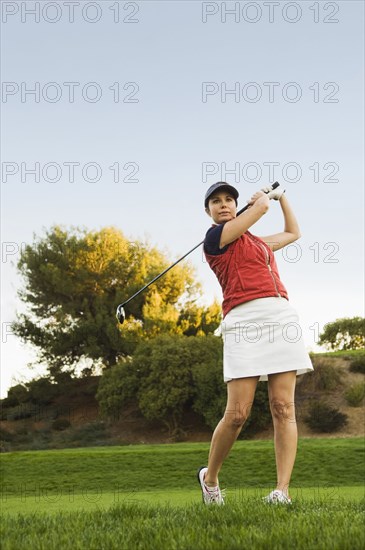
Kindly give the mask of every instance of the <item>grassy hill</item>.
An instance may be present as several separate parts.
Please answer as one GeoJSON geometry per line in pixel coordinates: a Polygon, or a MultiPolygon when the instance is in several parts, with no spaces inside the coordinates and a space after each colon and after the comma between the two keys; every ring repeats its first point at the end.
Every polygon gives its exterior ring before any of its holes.
{"type": "Polygon", "coordinates": [[[300,439],[290,492],[293,502],[290,506],[269,506],[261,501],[275,483],[275,461],[272,441],[237,441],[220,474],[221,487],[227,489],[225,507],[203,507],[196,477],[196,469],[207,461],[209,443],[182,443],[167,445],[140,445],[8,453],[1,455],[2,487],[2,515],[0,519],[0,534],[3,550],[27,550],[35,548],[58,550],[72,548],[86,550],[100,548],[122,550],[137,548],[144,550],[228,550],[245,548],[283,550],[304,550],[336,548],[346,550],[361,550],[365,544],[363,524],[364,498],[364,442],[362,438],[300,439]]]}
{"type": "MultiPolygon", "coordinates": [[[[111,420],[100,417],[97,400],[95,398],[99,377],[68,380],[59,395],[42,402],[27,402],[14,406],[6,406],[2,408],[0,427],[1,451],[68,448],[93,445],[126,445],[138,443],[169,443],[171,439],[164,425],[158,422],[149,422],[141,415],[136,403],[121,411],[119,417],[111,420]]],[[[364,384],[365,353],[361,351],[340,352],[312,355],[315,372],[297,378],[296,408],[299,433],[301,437],[352,437],[365,435],[364,418],[364,399],[357,400],[356,406],[350,405],[348,393],[355,386],[361,389],[364,384]],[[311,430],[305,421],[311,403],[320,401],[347,415],[347,425],[332,433],[318,433],[311,430]],[[350,369],[355,360],[360,366],[355,373],[350,369]]],[[[206,442],[210,441],[212,431],[197,414],[187,408],[184,415],[183,429],[184,435],[182,440],[191,442],[198,441],[206,442]]],[[[272,439],[272,426],[265,430],[251,434],[242,432],[242,438],[263,439],[272,439]]]]}

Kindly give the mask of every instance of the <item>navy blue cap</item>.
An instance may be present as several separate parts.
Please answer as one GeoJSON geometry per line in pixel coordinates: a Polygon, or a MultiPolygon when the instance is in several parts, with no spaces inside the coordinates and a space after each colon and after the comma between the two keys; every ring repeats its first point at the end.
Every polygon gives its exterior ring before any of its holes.
{"type": "Polygon", "coordinates": [[[235,199],[237,205],[237,200],[239,196],[239,194],[236,188],[225,182],[218,182],[210,186],[205,195],[205,199],[204,202],[205,208],[207,208],[209,200],[212,194],[218,191],[220,191],[227,190],[235,199]]]}

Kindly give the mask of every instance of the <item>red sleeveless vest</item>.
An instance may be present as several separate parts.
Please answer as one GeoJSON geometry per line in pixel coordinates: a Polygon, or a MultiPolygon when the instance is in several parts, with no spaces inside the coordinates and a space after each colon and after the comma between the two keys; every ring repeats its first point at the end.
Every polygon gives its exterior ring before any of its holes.
{"type": "Polygon", "coordinates": [[[288,299],[288,294],[280,279],[274,254],[268,245],[261,239],[246,231],[243,235],[228,245],[227,251],[220,255],[211,255],[204,252],[207,262],[215,274],[222,288],[223,296],[222,310],[224,318],[230,310],[238,305],[258,298],[278,296],[288,299]]]}

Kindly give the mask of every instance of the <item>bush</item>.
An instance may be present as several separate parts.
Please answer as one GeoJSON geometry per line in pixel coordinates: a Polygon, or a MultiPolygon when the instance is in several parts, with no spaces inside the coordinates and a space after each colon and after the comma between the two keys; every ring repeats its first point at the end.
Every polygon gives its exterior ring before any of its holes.
{"type": "Polygon", "coordinates": [[[139,344],[131,361],[124,361],[105,371],[100,380],[96,397],[99,403],[101,414],[116,419],[128,404],[138,402],[139,410],[145,418],[151,421],[160,421],[168,427],[170,434],[175,437],[182,431],[184,411],[192,406],[195,411],[202,415],[208,425],[212,427],[220,419],[224,409],[226,389],[222,379],[222,339],[214,336],[189,336],[165,334],[139,344]]]}
{"type": "Polygon", "coordinates": [[[310,389],[316,391],[321,391],[326,392],[335,390],[342,382],[342,373],[331,364],[331,359],[329,359],[313,356],[312,359],[314,371],[303,375],[300,381],[300,386],[301,390],[310,389]]]}
{"type": "Polygon", "coordinates": [[[310,406],[308,416],[304,419],[307,424],[314,432],[327,433],[338,431],[348,423],[348,416],[342,413],[337,409],[331,407],[322,401],[313,401],[310,406]]]}
{"type": "Polygon", "coordinates": [[[365,374],[365,355],[361,357],[352,361],[351,362],[349,369],[351,372],[355,372],[365,374]]]}
{"type": "Polygon", "coordinates": [[[22,425],[21,426],[17,426],[15,429],[15,434],[12,447],[13,446],[23,445],[27,446],[32,443],[33,437],[34,439],[34,435],[26,426],[22,425]]]}
{"type": "Polygon", "coordinates": [[[175,335],[161,335],[146,342],[139,344],[133,357],[133,365],[139,375],[139,386],[137,394],[139,409],[146,419],[152,421],[156,420],[163,423],[168,428],[170,436],[180,435],[182,429],[183,415],[185,408],[191,401],[193,395],[192,370],[194,364],[198,361],[202,361],[206,357],[205,342],[208,337],[202,337],[175,335]]]}
{"type": "Polygon", "coordinates": [[[72,425],[71,424],[68,419],[62,418],[58,418],[60,419],[56,419],[52,424],[52,429],[58,431],[62,431],[70,427],[72,425]]]}
{"type": "Polygon", "coordinates": [[[14,407],[25,402],[29,399],[28,389],[22,384],[18,384],[15,386],[11,387],[8,391],[7,397],[1,400],[1,404],[3,408],[7,408],[14,407]]]}
{"type": "Polygon", "coordinates": [[[57,385],[52,383],[49,379],[44,377],[37,379],[31,381],[26,384],[28,388],[29,396],[30,400],[35,404],[42,405],[47,405],[60,393],[60,389],[57,385]]]}
{"type": "Polygon", "coordinates": [[[78,447],[79,446],[86,446],[102,444],[107,436],[104,422],[100,421],[96,421],[91,423],[83,425],[73,431],[70,435],[69,439],[72,443],[76,443],[78,447]]]}
{"type": "Polygon", "coordinates": [[[96,394],[96,398],[99,403],[101,415],[114,420],[118,419],[123,408],[136,397],[139,384],[139,374],[130,361],[125,361],[117,364],[109,369],[105,370],[101,376],[96,394]]]}
{"type": "Polygon", "coordinates": [[[331,391],[336,389],[341,383],[341,375],[339,371],[329,364],[323,363],[316,367],[317,378],[316,381],[316,389],[323,391],[331,391]]]}
{"type": "Polygon", "coordinates": [[[31,418],[34,414],[34,407],[28,404],[21,404],[17,406],[1,412],[1,419],[9,421],[20,420],[31,418]]]}
{"type": "Polygon", "coordinates": [[[249,418],[246,421],[239,437],[242,439],[248,436],[251,436],[269,427],[272,422],[267,386],[267,382],[259,382],[256,389],[254,400],[249,418]]]}
{"type": "Polygon", "coordinates": [[[0,453],[1,453],[9,452],[11,449],[11,445],[6,442],[2,440],[0,440],[0,453]]]}
{"type": "Polygon", "coordinates": [[[346,391],[345,396],[346,399],[348,404],[353,407],[357,407],[361,406],[363,400],[365,395],[365,382],[362,382],[354,384],[346,391]]]}
{"type": "Polygon", "coordinates": [[[4,428],[0,427],[0,440],[8,442],[12,441],[14,438],[14,434],[10,432],[4,428]]]}
{"type": "Polygon", "coordinates": [[[192,367],[192,373],[194,389],[193,402],[193,410],[204,418],[206,425],[213,430],[223,415],[225,410],[227,390],[223,380],[222,366],[223,354],[223,344],[222,339],[213,336],[205,339],[205,351],[204,360],[195,363],[192,367]]]}
{"type": "MultiPolygon", "coordinates": [[[[193,401],[193,409],[204,418],[207,425],[212,429],[214,429],[223,416],[225,410],[227,390],[223,381],[222,366],[222,339],[214,337],[205,341],[205,354],[210,359],[206,362],[194,365],[192,371],[195,390],[193,401]]],[[[243,427],[239,437],[241,439],[251,436],[267,428],[272,423],[266,382],[259,382],[257,387],[253,404],[250,415],[243,427]]]]}
{"type": "Polygon", "coordinates": [[[49,448],[52,436],[48,429],[37,430],[31,434],[31,439],[29,443],[26,448],[30,450],[45,450],[49,448]]]}

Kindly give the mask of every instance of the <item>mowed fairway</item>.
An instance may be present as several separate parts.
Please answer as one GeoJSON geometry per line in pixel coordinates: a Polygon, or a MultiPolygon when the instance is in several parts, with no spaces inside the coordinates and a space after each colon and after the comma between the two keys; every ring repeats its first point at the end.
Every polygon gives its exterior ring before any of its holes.
{"type": "Polygon", "coordinates": [[[294,503],[290,506],[267,506],[260,499],[271,490],[275,482],[275,461],[272,441],[238,441],[224,465],[220,478],[221,486],[227,488],[226,505],[218,508],[202,506],[199,487],[196,481],[196,469],[206,463],[209,445],[197,443],[139,446],[92,448],[8,453],[1,456],[2,494],[1,549],[95,549],[233,549],[237,548],[364,549],[364,444],[361,438],[348,439],[302,439],[299,443],[298,455],[292,481],[291,495],[294,503]]]}

